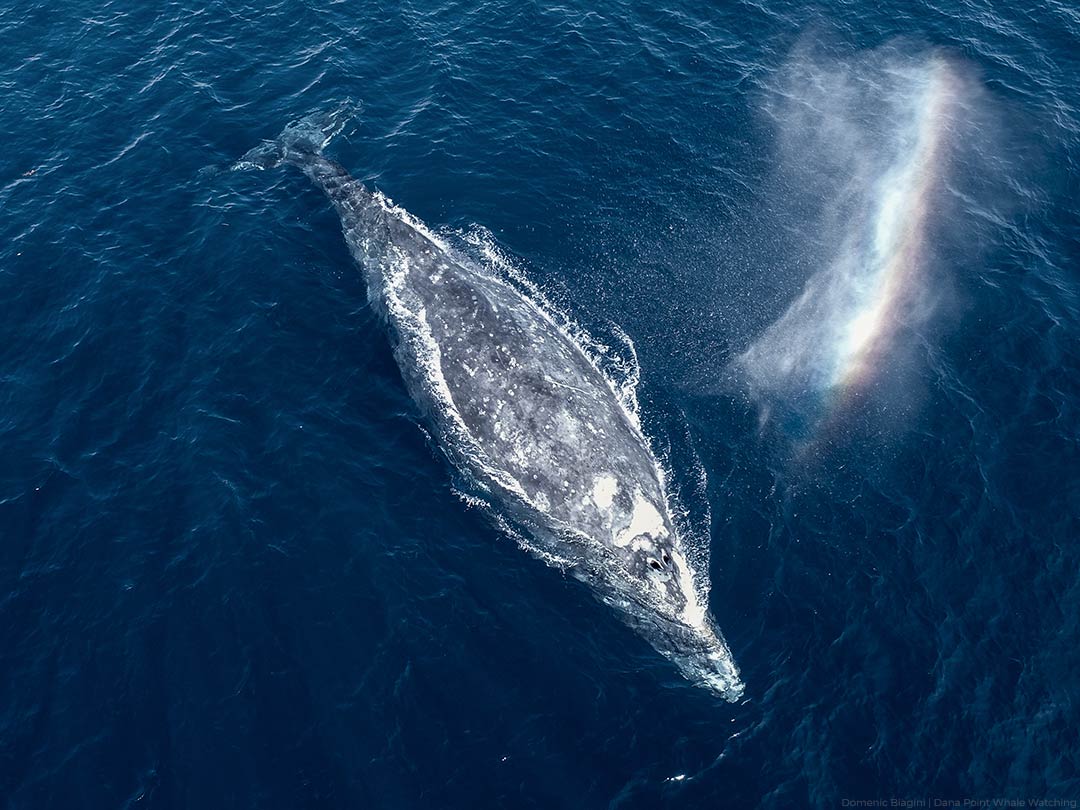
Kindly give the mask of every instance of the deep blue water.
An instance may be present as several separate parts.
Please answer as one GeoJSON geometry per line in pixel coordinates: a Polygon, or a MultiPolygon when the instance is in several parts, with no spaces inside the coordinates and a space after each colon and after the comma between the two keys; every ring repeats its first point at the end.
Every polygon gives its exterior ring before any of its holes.
{"type": "Polygon", "coordinates": [[[1080,274],[1080,11],[1059,0],[1028,6],[952,0],[818,4],[444,2],[74,3],[21,2],[0,9],[0,119],[6,139],[0,178],[0,794],[5,808],[144,807],[838,807],[847,799],[1080,799],[1080,274]],[[567,314],[605,343],[627,333],[640,359],[642,423],[670,460],[692,520],[711,537],[711,606],[747,682],[743,701],[731,705],[690,683],[577,582],[528,555],[455,494],[453,474],[425,432],[326,200],[297,173],[213,173],[292,119],[349,97],[363,101],[363,115],[328,152],[452,240],[493,245],[567,314]],[[948,161],[930,167],[937,201],[920,222],[919,307],[884,344],[848,402],[780,386],[759,397],[737,373],[739,359],[834,259],[856,209],[910,121],[891,105],[907,91],[895,65],[920,66],[937,52],[965,76],[948,161]]]}

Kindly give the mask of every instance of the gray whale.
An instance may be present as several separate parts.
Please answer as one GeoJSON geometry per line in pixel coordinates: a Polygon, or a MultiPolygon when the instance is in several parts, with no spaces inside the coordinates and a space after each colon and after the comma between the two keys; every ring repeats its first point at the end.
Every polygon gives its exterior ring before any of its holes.
{"type": "Polygon", "coordinates": [[[395,353],[411,393],[429,418],[448,457],[526,540],[525,545],[583,580],[692,681],[736,701],[743,688],[730,651],[707,611],[705,594],[675,530],[663,484],[663,474],[640,429],[602,373],[573,339],[540,307],[512,285],[448,250],[417,220],[359,182],[321,151],[356,112],[349,104],[333,111],[305,118],[287,127],[280,136],[249,151],[233,168],[264,169],[287,164],[297,167],[328,196],[340,217],[348,247],[365,274],[370,302],[382,313],[394,337],[395,353]]]}

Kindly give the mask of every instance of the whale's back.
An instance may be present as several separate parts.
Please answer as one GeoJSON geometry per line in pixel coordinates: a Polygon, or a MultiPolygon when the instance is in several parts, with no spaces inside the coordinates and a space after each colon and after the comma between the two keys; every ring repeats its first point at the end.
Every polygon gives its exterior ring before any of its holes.
{"type": "Polygon", "coordinates": [[[438,355],[426,363],[444,386],[456,420],[467,432],[488,466],[506,475],[537,512],[549,519],[555,528],[565,529],[630,554],[634,537],[650,535],[654,544],[665,541],[673,535],[655,462],[637,427],[632,423],[607,380],[582,351],[549,316],[510,285],[451,255],[406,223],[389,225],[395,247],[389,251],[387,294],[415,328],[427,333],[421,344],[438,355]]]}

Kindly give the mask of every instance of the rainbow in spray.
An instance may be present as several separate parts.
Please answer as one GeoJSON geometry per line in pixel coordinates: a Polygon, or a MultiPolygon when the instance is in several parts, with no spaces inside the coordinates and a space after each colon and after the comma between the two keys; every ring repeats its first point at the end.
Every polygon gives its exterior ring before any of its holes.
{"type": "Polygon", "coordinates": [[[945,170],[947,148],[963,94],[963,83],[948,58],[936,55],[916,66],[897,68],[890,74],[899,89],[891,97],[892,123],[886,159],[876,161],[852,154],[853,184],[862,183],[859,209],[840,231],[838,250],[828,267],[812,276],[790,308],[739,358],[756,394],[777,397],[813,398],[819,407],[831,409],[867,384],[888,361],[890,347],[900,327],[922,318],[927,266],[931,260],[935,201],[945,170]]]}

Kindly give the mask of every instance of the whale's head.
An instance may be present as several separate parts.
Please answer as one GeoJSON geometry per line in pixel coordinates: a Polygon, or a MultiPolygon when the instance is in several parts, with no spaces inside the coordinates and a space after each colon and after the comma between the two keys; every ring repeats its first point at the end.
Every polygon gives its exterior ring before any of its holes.
{"type": "Polygon", "coordinates": [[[629,576],[647,585],[645,589],[663,608],[663,612],[677,618],[685,613],[695,595],[688,588],[691,579],[685,562],[675,549],[673,535],[666,530],[655,534],[644,534],[636,537],[630,542],[631,550],[626,560],[629,576]]]}
{"type": "Polygon", "coordinates": [[[732,701],[739,699],[744,688],[731,653],[709,614],[707,602],[706,574],[695,570],[678,538],[665,498],[650,498],[638,490],[633,495],[623,523],[614,535],[614,546],[621,554],[623,573],[623,595],[612,602],[622,607],[630,623],[664,655],[675,663],[688,679],[732,701]]]}
{"type": "Polygon", "coordinates": [[[663,614],[678,619],[687,611],[695,597],[692,576],[685,558],[678,549],[673,523],[665,500],[657,487],[657,491],[647,494],[640,488],[619,492],[614,501],[612,529],[612,546],[621,560],[624,573],[663,614]]]}
{"type": "Polygon", "coordinates": [[[680,622],[654,624],[656,634],[651,640],[656,649],[672,661],[689,681],[714,693],[731,702],[739,701],[744,692],[744,685],[729,648],[709,616],[705,615],[702,621],[691,625],[680,622]]]}
{"type": "Polygon", "coordinates": [[[635,558],[631,575],[602,596],[607,603],[621,610],[624,619],[658,651],[674,663],[689,681],[733,702],[740,699],[744,688],[736,665],[729,649],[708,611],[705,596],[693,588],[693,574],[684,558],[675,548],[667,551],[668,562],[658,570],[651,564],[655,558],[647,558],[643,563],[635,558]]]}

